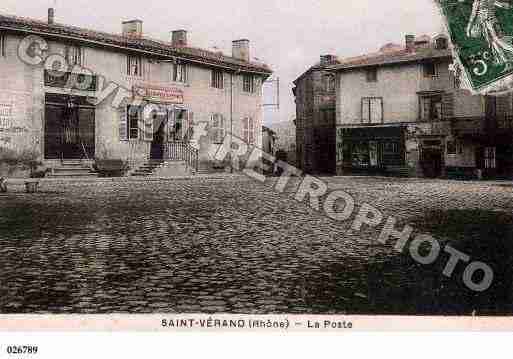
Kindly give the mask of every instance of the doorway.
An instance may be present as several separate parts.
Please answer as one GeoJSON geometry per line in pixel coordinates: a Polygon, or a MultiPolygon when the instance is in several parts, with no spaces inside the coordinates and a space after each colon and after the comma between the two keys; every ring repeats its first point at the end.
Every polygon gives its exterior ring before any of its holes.
{"type": "Polygon", "coordinates": [[[45,124],[44,151],[45,159],[90,159],[94,158],[95,150],[95,108],[87,103],[85,98],[62,95],[51,94],[47,94],[45,98],[45,124]]]}
{"type": "Polygon", "coordinates": [[[153,121],[153,136],[151,144],[150,155],[150,159],[155,160],[163,160],[164,158],[165,145],[166,133],[166,127],[168,123],[168,111],[160,111],[155,110],[150,114],[151,118],[150,120],[153,121]]]}
{"type": "Polygon", "coordinates": [[[430,178],[438,178],[442,176],[443,162],[443,156],[441,148],[423,148],[421,155],[421,166],[425,177],[430,178]]]}

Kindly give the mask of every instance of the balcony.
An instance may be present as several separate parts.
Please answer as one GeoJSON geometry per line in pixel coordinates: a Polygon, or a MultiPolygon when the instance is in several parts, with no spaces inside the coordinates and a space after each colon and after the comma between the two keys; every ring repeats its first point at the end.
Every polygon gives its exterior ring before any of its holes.
{"type": "Polygon", "coordinates": [[[481,137],[486,136],[486,137],[506,135],[513,136],[513,116],[498,116],[494,118],[485,118],[481,117],[469,118],[456,118],[451,120],[451,125],[453,133],[458,137],[481,137]]]}

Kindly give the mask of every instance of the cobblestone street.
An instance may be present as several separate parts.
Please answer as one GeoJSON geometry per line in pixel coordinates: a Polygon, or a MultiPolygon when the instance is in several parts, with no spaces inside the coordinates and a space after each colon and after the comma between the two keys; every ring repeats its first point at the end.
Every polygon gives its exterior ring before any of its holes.
{"type": "Polygon", "coordinates": [[[397,218],[399,230],[409,222],[418,233],[429,233],[439,240],[465,252],[474,260],[484,261],[494,268],[495,280],[491,288],[483,293],[472,292],[462,284],[462,269],[458,268],[451,279],[441,275],[448,258],[442,258],[433,265],[423,266],[414,263],[407,251],[401,254],[392,250],[393,245],[376,244],[382,226],[372,229],[367,227],[357,234],[348,230],[353,220],[338,223],[293,200],[294,186],[289,186],[284,194],[275,193],[269,184],[262,185],[243,177],[228,177],[223,179],[194,179],[167,181],[42,182],[40,194],[25,194],[19,186],[0,196],[0,313],[171,313],[176,312],[384,314],[513,314],[513,205],[511,184],[425,180],[367,178],[328,178],[330,189],[342,189],[353,195],[358,206],[366,202],[397,218]]]}

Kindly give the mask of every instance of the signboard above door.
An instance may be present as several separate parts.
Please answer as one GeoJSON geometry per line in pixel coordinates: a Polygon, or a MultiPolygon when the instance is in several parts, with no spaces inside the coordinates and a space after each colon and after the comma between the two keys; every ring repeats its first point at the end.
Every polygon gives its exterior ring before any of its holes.
{"type": "Polygon", "coordinates": [[[179,104],[183,104],[184,102],[183,90],[177,88],[143,84],[134,85],[133,90],[134,96],[141,97],[146,100],[151,101],[157,102],[179,104]]]}

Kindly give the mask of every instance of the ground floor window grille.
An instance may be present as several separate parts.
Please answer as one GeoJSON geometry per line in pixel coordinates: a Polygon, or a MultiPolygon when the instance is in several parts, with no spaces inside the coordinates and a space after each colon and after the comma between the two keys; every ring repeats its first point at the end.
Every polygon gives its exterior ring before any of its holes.
{"type": "Polygon", "coordinates": [[[484,152],[485,168],[486,169],[495,169],[496,167],[496,147],[486,147],[484,152]]]}

